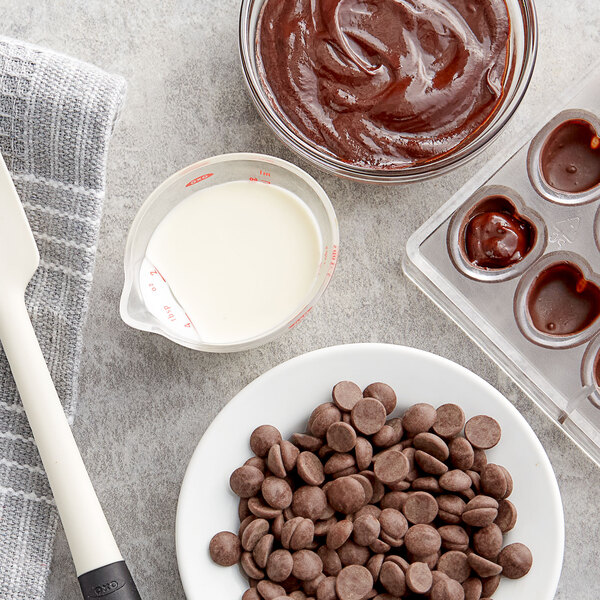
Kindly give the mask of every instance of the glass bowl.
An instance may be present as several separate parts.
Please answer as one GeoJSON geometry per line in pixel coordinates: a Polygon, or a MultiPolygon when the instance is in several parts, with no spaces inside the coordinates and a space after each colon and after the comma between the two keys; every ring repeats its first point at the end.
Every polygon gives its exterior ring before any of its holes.
{"type": "Polygon", "coordinates": [[[291,129],[287,122],[273,106],[261,82],[256,59],[256,32],[261,10],[265,0],[242,0],[239,28],[239,44],[243,73],[253,101],[259,112],[278,137],[295,152],[316,166],[332,174],[364,182],[383,183],[406,183],[419,181],[447,173],[478,155],[497,135],[511,118],[522,100],[529,84],[533,72],[537,51],[538,28],[533,0],[506,0],[511,23],[505,92],[501,101],[492,116],[476,134],[448,153],[421,164],[390,169],[380,169],[354,165],[337,158],[318,147],[291,129]]]}
{"type": "Polygon", "coordinates": [[[238,153],[217,156],[201,161],[181,170],[170,177],[151,193],[138,212],[129,231],[124,258],[125,279],[120,306],[120,313],[124,322],[136,329],[160,334],[181,345],[197,350],[209,352],[231,352],[245,350],[261,345],[278,337],[301,321],[310,311],[327,287],[337,264],[339,237],[338,222],[332,205],[325,191],[312,177],[296,166],[279,158],[252,153],[238,153]],[[224,343],[208,343],[197,333],[188,317],[173,295],[168,284],[146,256],[148,244],[157,227],[168,213],[181,202],[201,189],[229,182],[242,180],[256,181],[256,185],[276,185],[294,194],[304,203],[315,220],[321,239],[321,261],[311,289],[296,312],[270,329],[250,338],[224,343]]]}

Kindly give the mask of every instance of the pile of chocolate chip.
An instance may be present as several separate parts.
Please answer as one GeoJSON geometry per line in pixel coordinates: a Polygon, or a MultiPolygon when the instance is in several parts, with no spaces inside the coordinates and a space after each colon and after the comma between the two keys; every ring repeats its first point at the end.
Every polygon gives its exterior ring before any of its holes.
{"type": "Polygon", "coordinates": [[[492,598],[502,575],[515,580],[529,573],[533,555],[525,545],[516,542],[503,548],[503,535],[515,527],[517,511],[508,499],[513,485],[509,472],[500,465],[488,464],[485,452],[500,442],[501,426],[489,416],[479,415],[466,422],[463,410],[453,403],[435,408],[427,403],[414,404],[399,418],[387,419],[396,406],[396,396],[391,386],[375,382],[362,391],[354,382],[342,381],[333,388],[332,401],[318,406],[309,417],[307,433],[296,433],[287,442],[273,425],[259,426],[251,435],[250,446],[255,455],[231,474],[230,487],[241,498],[239,506],[240,532],[220,532],[211,539],[209,551],[214,561],[226,567],[239,562],[251,585],[242,600],[349,600],[417,598],[436,600],[475,600],[492,598]]]}

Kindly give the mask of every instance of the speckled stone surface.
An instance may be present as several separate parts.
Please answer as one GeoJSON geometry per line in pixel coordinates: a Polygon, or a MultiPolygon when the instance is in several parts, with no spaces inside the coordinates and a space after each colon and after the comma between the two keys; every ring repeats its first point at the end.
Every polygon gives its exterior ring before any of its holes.
{"type": "MultiPolygon", "coordinates": [[[[107,197],[85,339],[79,406],[74,431],[110,522],[146,600],[173,600],[185,598],[177,573],[174,540],[176,502],[185,467],[200,436],[223,405],[238,391],[262,372],[293,356],[328,345],[365,341],[381,341],[415,346],[453,359],[486,379],[508,397],[528,420],[547,450],[561,488],[566,516],[566,552],[557,600],[596,600],[600,593],[598,579],[600,470],[454,325],[402,274],[401,263],[408,236],[481,166],[562,93],[596,60],[600,43],[600,13],[597,0],[540,0],[538,8],[541,37],[536,72],[526,99],[506,132],[475,162],[440,179],[406,187],[370,187],[336,179],[307,166],[277,141],[254,109],[246,92],[238,62],[237,39],[238,2],[221,0],[6,0],[0,3],[1,32],[73,55],[125,76],[129,84],[128,99],[110,151],[107,197]],[[118,306],[123,278],[122,258],[128,226],[148,193],[168,175],[199,158],[230,151],[268,152],[294,161],[316,176],[330,195],[338,215],[342,239],[339,265],[329,290],[308,319],[287,336],[258,350],[232,355],[208,355],[181,348],[160,337],[129,329],[119,319],[118,306]]],[[[47,600],[74,600],[81,597],[63,534],[58,532],[47,600]]]]}

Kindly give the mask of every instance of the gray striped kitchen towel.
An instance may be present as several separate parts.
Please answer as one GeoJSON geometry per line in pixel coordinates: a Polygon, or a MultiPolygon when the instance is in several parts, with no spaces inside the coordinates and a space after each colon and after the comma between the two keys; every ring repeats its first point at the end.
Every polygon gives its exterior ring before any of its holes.
{"type": "MultiPolygon", "coordinates": [[[[0,149],[10,170],[24,206],[40,251],[41,263],[27,290],[26,300],[38,338],[69,419],[73,419],[77,393],[77,375],[82,345],[82,330],[91,283],[105,187],[105,174],[108,145],[125,93],[124,81],[97,68],[62,55],[0,36],[0,149]]],[[[46,477],[4,354],[0,351],[0,600],[43,600],[58,517],[46,477]]]]}

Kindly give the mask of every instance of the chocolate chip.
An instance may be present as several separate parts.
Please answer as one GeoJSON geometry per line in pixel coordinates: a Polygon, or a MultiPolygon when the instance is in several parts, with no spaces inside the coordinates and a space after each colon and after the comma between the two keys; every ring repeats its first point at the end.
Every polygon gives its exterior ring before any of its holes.
{"type": "Polygon", "coordinates": [[[282,478],[286,477],[287,473],[282,456],[281,445],[279,444],[274,444],[269,450],[267,458],[267,465],[271,473],[276,476],[282,478]]]}
{"type": "Polygon", "coordinates": [[[437,569],[445,573],[450,578],[462,583],[469,577],[471,571],[466,554],[459,551],[450,551],[443,554],[438,560],[437,569]]]}
{"type": "Polygon", "coordinates": [[[460,583],[450,578],[447,579],[443,579],[437,582],[433,587],[430,594],[430,600],[464,600],[464,591],[460,583]]]}
{"type": "Polygon", "coordinates": [[[458,405],[449,403],[438,407],[436,411],[436,419],[432,426],[432,428],[436,434],[447,439],[451,439],[460,434],[465,424],[465,415],[463,409],[458,405]]]}
{"type": "Polygon", "coordinates": [[[465,426],[465,437],[475,448],[482,449],[489,449],[497,445],[501,437],[501,427],[495,419],[485,415],[479,415],[470,419],[465,426]]]}
{"type": "Polygon", "coordinates": [[[515,506],[508,500],[500,500],[498,510],[498,515],[493,523],[497,524],[504,535],[505,534],[514,528],[517,520],[517,512],[515,506]]]}
{"type": "Polygon", "coordinates": [[[397,399],[395,392],[389,385],[379,382],[368,385],[363,392],[363,396],[377,399],[384,405],[387,415],[391,414],[395,410],[397,399]]]}
{"type": "Polygon", "coordinates": [[[382,538],[388,539],[396,543],[392,545],[400,545],[408,530],[408,523],[406,517],[399,511],[393,508],[385,508],[379,515],[378,519],[381,526],[381,532],[382,538]]]}
{"type": "Polygon", "coordinates": [[[413,447],[417,450],[421,450],[441,461],[447,460],[449,456],[449,449],[446,443],[442,439],[442,438],[434,434],[427,432],[416,434],[413,440],[413,447]]]}
{"type": "Polygon", "coordinates": [[[409,589],[415,593],[420,594],[426,594],[431,588],[433,580],[431,572],[427,564],[420,562],[413,562],[408,568],[406,572],[406,584],[409,589]]]}
{"type": "Polygon", "coordinates": [[[283,595],[285,597],[285,589],[281,586],[277,584],[270,581],[263,580],[258,582],[256,588],[262,599],[267,600],[275,600],[283,595]]]}
{"type": "Polygon", "coordinates": [[[282,460],[286,471],[291,471],[295,468],[298,455],[300,451],[296,446],[289,441],[283,439],[279,444],[280,447],[282,460]]]}
{"type": "Polygon", "coordinates": [[[480,579],[475,577],[471,577],[462,584],[464,592],[465,600],[480,600],[482,593],[482,583],[480,579]]]}
{"type": "Polygon", "coordinates": [[[469,441],[461,437],[456,437],[450,441],[449,450],[450,459],[454,467],[465,470],[472,468],[474,461],[475,454],[472,446],[469,441]]]}
{"type": "Polygon", "coordinates": [[[323,563],[323,572],[329,576],[337,576],[342,568],[342,563],[336,551],[331,549],[326,546],[320,546],[317,551],[317,552],[323,563]]]}
{"type": "Polygon", "coordinates": [[[470,540],[469,536],[463,528],[457,525],[446,525],[438,528],[438,531],[442,539],[442,546],[447,550],[455,550],[464,552],[468,549],[470,540]]]}
{"type": "Polygon", "coordinates": [[[246,590],[242,596],[242,600],[263,600],[261,596],[259,594],[256,588],[248,588],[250,589],[246,590]]]}
{"type": "Polygon", "coordinates": [[[409,522],[413,524],[427,524],[433,522],[438,513],[438,505],[434,497],[428,493],[419,491],[410,495],[404,504],[402,511],[409,522]]]}
{"type": "Polygon", "coordinates": [[[463,471],[458,469],[454,469],[442,474],[439,480],[439,486],[448,491],[455,492],[461,492],[469,489],[472,484],[471,478],[463,471]]]}
{"type": "Polygon", "coordinates": [[[405,431],[412,434],[417,434],[422,432],[426,432],[432,427],[436,420],[437,416],[435,408],[429,404],[425,403],[420,403],[412,406],[405,412],[402,418],[402,424],[405,431]]]}
{"type": "Polygon", "coordinates": [[[327,498],[330,504],[335,510],[344,514],[350,514],[355,512],[365,504],[365,494],[362,485],[352,477],[343,477],[333,481],[327,490],[327,498]]]}
{"type": "Polygon", "coordinates": [[[269,529],[269,524],[267,520],[261,518],[253,521],[245,528],[241,537],[241,543],[244,550],[251,552],[262,537],[268,533],[269,529]]]}
{"type": "Polygon", "coordinates": [[[407,475],[409,471],[409,463],[404,453],[389,449],[379,454],[375,457],[374,464],[374,472],[377,478],[382,482],[388,484],[394,483],[403,480],[407,475]]]}
{"type": "Polygon", "coordinates": [[[336,584],[336,592],[340,600],[362,600],[369,592],[373,587],[373,579],[369,570],[362,566],[358,565],[352,565],[344,568],[337,577],[336,584]]]}
{"type": "Polygon", "coordinates": [[[498,503],[495,499],[485,495],[478,495],[468,502],[461,516],[463,521],[468,525],[479,527],[484,527],[492,523],[496,519],[498,512],[498,503]]]}
{"type": "Polygon", "coordinates": [[[230,477],[230,487],[240,498],[249,498],[256,495],[260,491],[264,478],[264,474],[257,467],[246,465],[235,470],[230,477]]]}
{"type": "Polygon", "coordinates": [[[267,455],[271,446],[280,442],[283,439],[280,433],[273,425],[261,425],[253,431],[250,437],[250,446],[253,452],[259,457],[263,457],[267,455]]]}
{"type": "Polygon", "coordinates": [[[348,381],[342,381],[335,385],[332,392],[332,397],[334,402],[342,411],[349,412],[353,409],[356,403],[364,397],[360,389],[355,383],[348,381]]]}
{"type": "Polygon", "coordinates": [[[357,544],[351,539],[345,542],[337,551],[341,561],[342,565],[346,566],[355,564],[360,565],[365,565],[367,562],[371,554],[369,548],[357,544]]]}
{"type": "Polygon", "coordinates": [[[504,467],[494,464],[489,464],[481,471],[481,486],[484,493],[498,500],[505,498],[508,490],[508,482],[504,467]]]}
{"type": "Polygon", "coordinates": [[[277,583],[285,581],[292,573],[294,562],[292,555],[287,549],[279,549],[271,553],[267,561],[266,573],[270,580],[277,583]]]}
{"type": "Polygon", "coordinates": [[[437,553],[441,546],[441,537],[437,530],[430,525],[424,524],[418,524],[410,527],[406,533],[404,540],[407,550],[412,554],[416,556],[424,556],[437,553]]]}
{"type": "Polygon", "coordinates": [[[224,531],[216,534],[211,540],[209,546],[210,556],[214,562],[222,566],[231,566],[235,564],[240,560],[241,552],[241,543],[239,538],[233,533],[224,531]]]}
{"type": "Polygon", "coordinates": [[[252,514],[260,518],[269,519],[273,519],[277,517],[281,512],[281,510],[273,508],[264,502],[258,497],[255,496],[249,499],[248,503],[248,507],[252,514]]]}
{"type": "Polygon", "coordinates": [[[307,451],[305,451],[300,453],[297,459],[296,467],[298,475],[308,484],[314,486],[321,485],[325,479],[322,463],[316,455],[307,451]]]}
{"type": "Polygon", "coordinates": [[[365,435],[373,435],[385,425],[386,417],[386,413],[385,408],[381,402],[373,398],[363,398],[356,403],[351,412],[352,422],[356,430],[365,435]]]}
{"type": "Polygon", "coordinates": [[[310,416],[308,423],[308,430],[314,437],[321,438],[325,437],[327,431],[333,423],[341,421],[341,413],[338,407],[332,403],[326,403],[317,407],[310,416]]]}
{"type": "Polygon", "coordinates": [[[415,461],[424,472],[436,475],[442,475],[448,471],[448,467],[446,464],[427,453],[420,450],[417,450],[414,455],[415,461]]]}
{"type": "Polygon", "coordinates": [[[400,597],[404,595],[406,591],[406,580],[405,573],[398,564],[390,561],[382,563],[379,575],[379,580],[382,586],[393,596],[400,597]]]}
{"type": "Polygon", "coordinates": [[[501,530],[496,524],[493,523],[480,529],[473,534],[473,548],[475,552],[481,556],[490,560],[495,560],[498,556],[502,547],[503,539],[503,534],[501,530]]]}
{"type": "Polygon", "coordinates": [[[366,514],[355,518],[353,525],[353,538],[356,543],[362,546],[368,546],[374,542],[379,536],[381,529],[380,521],[373,515],[366,514]]]}
{"type": "Polygon", "coordinates": [[[277,477],[269,476],[264,479],[262,486],[262,495],[264,499],[271,507],[282,510],[290,506],[292,501],[292,490],[288,482],[277,477]]]}
{"type": "Polygon", "coordinates": [[[328,531],[326,541],[327,547],[333,550],[336,550],[342,546],[351,536],[353,529],[353,523],[349,520],[344,519],[333,525],[328,531]]]}
{"type": "Polygon", "coordinates": [[[306,450],[312,452],[317,452],[323,445],[323,441],[317,437],[311,435],[300,433],[294,433],[291,439],[292,443],[298,448],[302,450],[306,450]]]}
{"type": "Polygon", "coordinates": [[[351,454],[343,453],[334,453],[327,461],[323,467],[323,472],[327,475],[335,474],[355,466],[355,458],[351,454]]]}
{"type": "Polygon", "coordinates": [[[358,437],[354,449],[356,461],[357,466],[360,471],[366,470],[370,465],[372,461],[373,455],[373,450],[372,446],[369,441],[362,437],[358,437]]]}
{"type": "Polygon", "coordinates": [[[256,564],[250,552],[243,552],[240,559],[240,563],[243,569],[247,576],[254,579],[259,580],[264,578],[264,573],[256,564]]]}
{"type": "Polygon", "coordinates": [[[266,534],[261,537],[255,546],[252,554],[256,564],[259,568],[264,569],[266,566],[269,555],[272,551],[275,540],[274,536],[271,534],[266,534]]]}
{"type": "Polygon", "coordinates": [[[467,558],[470,566],[480,577],[491,577],[495,575],[499,575],[502,571],[502,567],[499,565],[474,553],[470,553],[467,558]]]}
{"type": "Polygon", "coordinates": [[[327,431],[327,442],[330,447],[337,452],[341,452],[342,453],[351,451],[356,446],[357,436],[355,430],[351,425],[343,422],[338,422],[332,424],[327,431]]]}
{"type": "Polygon", "coordinates": [[[323,564],[320,558],[315,552],[308,550],[299,550],[293,554],[293,567],[292,574],[298,579],[302,581],[311,580],[317,577],[322,572],[323,564]]]}
{"type": "Polygon", "coordinates": [[[533,561],[532,555],[528,547],[520,543],[514,543],[505,547],[500,553],[498,557],[498,563],[502,568],[502,574],[511,579],[517,579],[522,577],[530,571],[533,561]]]}
{"type": "Polygon", "coordinates": [[[501,577],[498,573],[498,575],[493,576],[482,579],[482,597],[486,598],[490,598],[494,594],[498,587],[500,582],[501,577]]]}
{"type": "Polygon", "coordinates": [[[336,577],[330,576],[321,581],[318,586],[316,596],[317,600],[337,600],[337,595],[335,589],[336,581],[336,577]]]}
{"type": "Polygon", "coordinates": [[[292,508],[295,515],[311,519],[315,521],[319,519],[327,507],[327,498],[323,489],[317,486],[310,486],[306,485],[299,488],[293,493],[292,508]]]}

